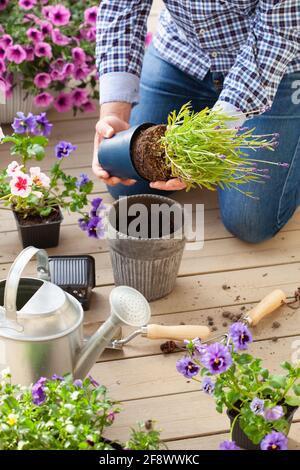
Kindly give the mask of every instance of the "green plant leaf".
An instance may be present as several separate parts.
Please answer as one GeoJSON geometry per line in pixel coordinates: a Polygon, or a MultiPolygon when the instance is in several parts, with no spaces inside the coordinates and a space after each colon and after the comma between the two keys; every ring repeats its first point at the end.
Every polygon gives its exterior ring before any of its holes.
{"type": "Polygon", "coordinates": [[[292,406],[300,406],[300,396],[286,396],[285,399],[285,403],[292,406]]]}
{"type": "Polygon", "coordinates": [[[283,388],[286,386],[286,382],[287,380],[285,376],[277,375],[272,375],[269,381],[269,383],[272,387],[277,389],[282,388],[283,388]]]}
{"type": "Polygon", "coordinates": [[[45,155],[45,150],[43,146],[36,144],[33,145],[28,147],[27,151],[29,156],[32,158],[34,158],[38,161],[44,160],[43,159],[45,155]]]}

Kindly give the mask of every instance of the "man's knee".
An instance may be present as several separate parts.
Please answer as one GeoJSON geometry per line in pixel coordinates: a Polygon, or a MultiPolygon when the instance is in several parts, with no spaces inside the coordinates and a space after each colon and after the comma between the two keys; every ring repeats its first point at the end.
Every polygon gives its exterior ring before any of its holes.
{"type": "Polygon", "coordinates": [[[258,218],[255,214],[251,215],[247,214],[242,215],[238,212],[232,212],[229,214],[222,214],[222,220],[224,225],[227,230],[239,239],[243,241],[248,243],[255,244],[260,243],[269,239],[273,237],[278,231],[278,229],[275,224],[268,222],[262,218],[258,218]]]}

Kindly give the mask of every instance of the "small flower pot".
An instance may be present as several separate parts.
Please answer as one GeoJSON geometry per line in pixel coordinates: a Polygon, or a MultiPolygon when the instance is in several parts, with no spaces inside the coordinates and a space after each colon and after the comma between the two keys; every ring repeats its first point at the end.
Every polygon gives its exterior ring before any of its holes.
{"type": "MultiPolygon", "coordinates": [[[[239,419],[237,419],[234,426],[232,434],[232,439],[236,444],[238,446],[243,449],[248,450],[260,450],[260,444],[254,444],[243,431],[240,426],[239,419]]],[[[295,413],[298,408],[292,406],[286,405],[287,411],[285,417],[289,425],[289,430],[295,413]]],[[[231,425],[232,425],[235,418],[238,412],[234,410],[227,410],[227,416],[229,417],[231,425]]]]}
{"type": "Polygon", "coordinates": [[[14,215],[16,221],[19,238],[24,248],[30,246],[34,246],[38,248],[50,248],[55,247],[59,244],[60,227],[63,217],[60,210],[59,211],[57,219],[53,220],[45,218],[45,219],[42,223],[38,223],[34,221],[31,223],[22,224],[22,220],[15,211],[13,211],[14,215]]]}
{"type": "Polygon", "coordinates": [[[16,112],[20,111],[26,114],[33,112],[34,108],[33,99],[33,95],[27,93],[22,87],[21,83],[18,83],[13,89],[12,96],[6,99],[6,106],[0,105],[0,123],[4,124],[8,124],[12,123],[16,115],[16,112]]]}
{"type": "Polygon", "coordinates": [[[118,200],[112,205],[108,215],[108,239],[115,283],[117,285],[127,285],[138,290],[150,301],[166,296],[173,290],[176,280],[185,244],[183,229],[183,207],[171,199],[161,196],[148,194],[125,197],[118,200]],[[140,204],[147,209],[146,215],[148,219],[148,230],[152,221],[153,209],[158,210],[163,204],[174,209],[174,223],[166,224],[163,229],[159,224],[159,233],[156,238],[131,236],[128,226],[130,227],[130,213],[135,204],[140,204]],[[121,228],[120,213],[125,221],[121,228]]]}
{"type": "Polygon", "coordinates": [[[132,127],[127,130],[119,132],[109,139],[103,139],[100,145],[98,155],[98,159],[101,165],[109,174],[125,179],[134,179],[138,181],[147,181],[137,171],[132,161],[131,155],[132,143],[135,136],[143,130],[153,126],[152,122],[132,127]]]}

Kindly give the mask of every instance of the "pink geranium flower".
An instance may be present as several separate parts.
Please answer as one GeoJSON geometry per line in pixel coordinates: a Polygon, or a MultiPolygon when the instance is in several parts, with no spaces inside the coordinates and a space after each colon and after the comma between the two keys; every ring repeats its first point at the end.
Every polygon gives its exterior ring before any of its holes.
{"type": "Polygon", "coordinates": [[[74,61],[75,64],[80,64],[86,61],[86,55],[83,49],[79,47],[76,47],[72,49],[72,57],[74,61]]]}
{"type": "Polygon", "coordinates": [[[63,93],[60,93],[56,99],[55,98],[54,105],[55,109],[59,112],[65,112],[69,111],[72,107],[73,101],[71,94],[62,92],[63,93]]]}
{"type": "Polygon", "coordinates": [[[18,64],[22,63],[26,58],[26,53],[23,47],[19,45],[16,45],[8,47],[6,54],[6,58],[11,62],[18,64]]]}
{"type": "Polygon", "coordinates": [[[37,57],[46,57],[51,58],[52,56],[52,49],[50,45],[48,43],[44,42],[39,42],[35,45],[34,52],[37,57]]]}
{"type": "Polygon", "coordinates": [[[34,97],[34,105],[37,107],[45,108],[49,107],[52,103],[54,98],[53,97],[52,95],[46,92],[43,92],[38,95],[34,97]]]}
{"type": "Polygon", "coordinates": [[[0,45],[4,47],[5,48],[6,48],[12,45],[13,44],[13,40],[11,36],[9,34],[5,34],[1,37],[0,41],[0,45]]]}
{"type": "Polygon", "coordinates": [[[26,33],[27,37],[32,41],[36,43],[37,42],[41,42],[43,38],[43,36],[42,32],[35,28],[29,28],[26,33]]]}
{"type": "Polygon", "coordinates": [[[24,198],[28,197],[31,191],[31,183],[32,185],[31,179],[29,176],[21,172],[18,172],[13,178],[10,182],[11,193],[14,195],[24,198]]]}
{"type": "Polygon", "coordinates": [[[48,19],[56,26],[63,26],[68,24],[70,19],[71,15],[70,11],[64,6],[59,4],[54,6],[48,7],[44,7],[49,9],[49,14],[48,19]]]}
{"type": "Polygon", "coordinates": [[[80,88],[75,88],[71,93],[72,98],[73,102],[73,105],[79,107],[83,104],[88,100],[88,94],[87,90],[80,88]]]}
{"type": "Polygon", "coordinates": [[[29,171],[31,176],[32,184],[34,184],[36,186],[44,188],[49,188],[50,186],[50,179],[46,174],[42,173],[40,167],[31,167],[29,171]]]}
{"type": "Polygon", "coordinates": [[[13,177],[22,170],[23,166],[24,165],[18,165],[20,164],[16,161],[12,161],[8,166],[6,170],[8,176],[13,177]]]}
{"type": "Polygon", "coordinates": [[[97,16],[97,10],[98,10],[97,6],[96,6],[86,9],[84,15],[85,23],[93,26],[94,25],[96,24],[97,16]]]}
{"type": "Polygon", "coordinates": [[[20,8],[27,10],[30,10],[36,5],[37,1],[38,0],[19,0],[19,4],[20,8]]]}
{"type": "Polygon", "coordinates": [[[60,45],[62,46],[67,45],[70,43],[70,39],[65,35],[61,33],[59,29],[54,29],[51,33],[51,37],[54,44],[60,45]]]}
{"type": "Polygon", "coordinates": [[[49,74],[44,72],[37,74],[34,79],[34,83],[37,88],[48,88],[48,87],[51,82],[51,78],[49,74]]]}

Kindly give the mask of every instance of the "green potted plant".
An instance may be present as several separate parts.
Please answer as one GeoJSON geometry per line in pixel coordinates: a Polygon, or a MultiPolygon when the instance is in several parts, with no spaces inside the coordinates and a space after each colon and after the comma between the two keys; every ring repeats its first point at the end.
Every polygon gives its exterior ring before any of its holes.
{"type": "Polygon", "coordinates": [[[295,365],[285,362],[281,365],[285,372],[283,375],[274,375],[262,365],[261,359],[256,358],[244,351],[252,340],[251,331],[241,322],[235,322],[230,327],[228,345],[217,342],[205,345],[197,339],[185,343],[187,354],[177,361],[176,369],[185,377],[201,383],[203,391],[215,399],[217,412],[222,413],[225,408],[231,423],[230,440],[221,443],[220,450],[237,450],[241,448],[252,450],[287,450],[287,437],[293,416],[300,404],[300,364],[295,365]]]}
{"type": "Polygon", "coordinates": [[[178,113],[173,112],[168,116],[168,125],[154,125],[150,123],[145,123],[121,132],[110,139],[104,139],[99,148],[98,158],[104,169],[115,176],[150,181],[163,181],[172,178],[179,178],[186,184],[187,190],[196,186],[214,191],[217,187],[226,188],[233,188],[250,196],[254,196],[239,188],[250,181],[261,182],[268,178],[268,169],[261,166],[267,164],[288,167],[287,163],[277,163],[270,161],[263,161],[247,158],[247,149],[256,149],[263,148],[271,150],[277,146],[277,134],[261,135],[254,135],[254,129],[240,128],[229,128],[228,124],[233,118],[226,115],[218,109],[210,109],[206,108],[199,112],[195,113],[187,102],[178,113]],[[117,159],[112,156],[118,155],[117,159]]]}
{"type": "Polygon", "coordinates": [[[10,123],[18,110],[25,113],[32,112],[34,107],[47,109],[53,106],[58,112],[66,112],[70,110],[85,112],[93,111],[95,107],[93,100],[98,99],[98,90],[94,50],[95,46],[97,10],[98,5],[92,0],[81,2],[74,0],[48,1],[44,2],[32,0],[3,0],[0,5],[0,73],[6,93],[7,102],[6,106],[0,109],[0,122],[10,123]]]}
{"type": "MultiPolygon", "coordinates": [[[[3,379],[0,383],[0,450],[122,450],[126,444],[111,441],[103,436],[104,431],[111,426],[120,410],[117,403],[108,397],[106,388],[100,385],[90,376],[83,380],[74,380],[71,375],[63,377],[55,375],[50,379],[42,377],[34,384],[26,387],[12,384],[10,375],[6,371],[2,372],[3,379]]],[[[125,447],[129,449],[135,449],[138,444],[140,450],[158,449],[160,445],[160,433],[152,429],[144,429],[140,427],[136,430],[132,430],[131,435],[125,447]]]]}
{"type": "Polygon", "coordinates": [[[78,178],[68,175],[61,169],[60,162],[65,158],[69,157],[76,147],[69,142],[60,141],[56,146],[55,151],[57,161],[52,167],[48,175],[42,172],[39,166],[28,166],[34,160],[39,161],[43,160],[52,126],[44,113],[35,116],[30,113],[26,116],[19,111],[12,125],[14,131],[13,135],[2,138],[1,143],[11,143],[11,155],[20,157],[20,161],[13,160],[0,174],[0,198],[5,207],[9,206],[13,210],[23,247],[31,245],[41,248],[48,248],[57,246],[59,239],[60,225],[62,221],[61,209],[77,212],[82,216],[86,216],[84,209],[88,203],[88,195],[92,192],[93,184],[84,173],[78,178]]]}

